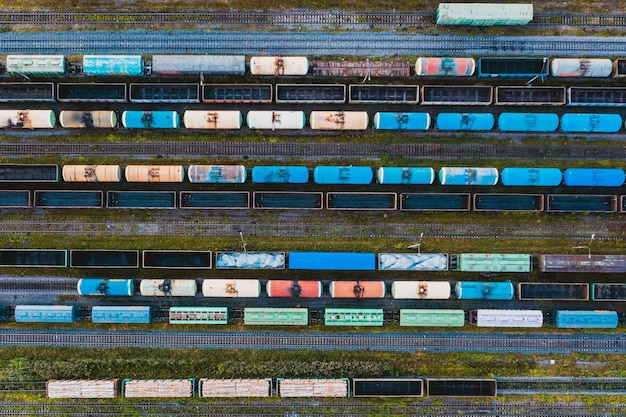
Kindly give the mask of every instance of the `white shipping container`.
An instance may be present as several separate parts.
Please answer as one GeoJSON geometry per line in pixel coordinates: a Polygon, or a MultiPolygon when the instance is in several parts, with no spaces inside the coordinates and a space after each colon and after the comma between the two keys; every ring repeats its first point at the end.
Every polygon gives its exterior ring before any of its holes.
{"type": "Polygon", "coordinates": [[[256,298],[260,296],[261,290],[261,285],[259,280],[255,279],[204,279],[202,286],[202,292],[205,297],[226,297],[239,298],[243,297],[256,298]]]}
{"type": "Polygon", "coordinates": [[[251,129],[269,129],[273,130],[282,129],[303,129],[306,121],[305,115],[303,111],[253,111],[248,112],[246,119],[248,127],[251,129]]]}
{"type": "Polygon", "coordinates": [[[556,77],[609,77],[613,69],[613,65],[611,59],[567,58],[557,58],[552,60],[551,67],[551,74],[556,77]]]}
{"type": "Polygon", "coordinates": [[[272,75],[276,76],[283,75],[306,75],[309,67],[308,59],[305,57],[290,57],[268,56],[256,56],[251,58],[250,63],[250,70],[252,75],[272,75]]]}
{"type": "Polygon", "coordinates": [[[511,4],[489,3],[440,3],[437,10],[437,24],[468,25],[480,26],[503,25],[524,25],[530,22],[533,17],[533,4],[511,4]]]}
{"type": "Polygon", "coordinates": [[[480,309],[476,311],[476,325],[479,327],[521,327],[540,328],[543,323],[543,314],[541,310],[498,310],[480,309]]]}

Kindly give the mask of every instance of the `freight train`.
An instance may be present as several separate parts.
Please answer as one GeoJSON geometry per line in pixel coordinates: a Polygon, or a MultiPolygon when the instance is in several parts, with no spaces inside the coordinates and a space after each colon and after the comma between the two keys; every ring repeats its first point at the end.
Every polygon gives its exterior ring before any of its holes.
{"type": "Polygon", "coordinates": [[[466,322],[479,327],[498,328],[541,328],[544,324],[544,314],[551,317],[555,328],[601,329],[606,328],[617,328],[620,323],[619,312],[604,310],[562,310],[550,311],[518,309],[479,309],[467,311],[460,309],[393,309],[371,308],[335,308],[313,309],[301,307],[284,308],[252,307],[236,308],[221,306],[173,306],[166,309],[165,317],[156,317],[155,308],[149,305],[97,305],[90,307],[83,307],[76,305],[17,305],[2,311],[8,316],[12,312],[14,321],[20,323],[72,323],[88,317],[93,324],[149,324],[157,319],[166,321],[173,325],[223,325],[233,322],[240,322],[247,326],[306,326],[310,324],[322,324],[326,326],[361,326],[370,327],[393,323],[409,327],[463,327],[466,322]]]}
{"type": "Polygon", "coordinates": [[[325,77],[408,77],[412,75],[439,77],[467,77],[475,74],[479,77],[545,77],[549,76],[561,78],[584,77],[601,78],[626,76],[626,59],[576,58],[550,58],[483,57],[476,60],[470,57],[419,57],[415,63],[402,60],[376,61],[328,61],[314,60],[310,62],[306,56],[251,56],[248,63],[245,55],[152,55],[148,61],[141,55],[84,55],[79,62],[62,55],[8,55],[4,64],[7,74],[27,76],[60,76],[75,73],[91,76],[124,76],[139,77],[148,75],[167,76],[212,75],[244,75],[248,70],[250,75],[267,76],[302,76],[309,75],[325,77]]]}
{"type": "Polygon", "coordinates": [[[132,379],[64,380],[48,380],[46,386],[46,394],[48,398],[115,398],[121,396],[128,398],[158,398],[207,397],[211,398],[260,397],[394,397],[448,396],[465,397],[496,396],[497,390],[496,380],[487,378],[391,378],[338,378],[334,379],[320,378],[266,378],[244,379],[214,379],[208,378],[152,379],[148,380],[132,379]]]}

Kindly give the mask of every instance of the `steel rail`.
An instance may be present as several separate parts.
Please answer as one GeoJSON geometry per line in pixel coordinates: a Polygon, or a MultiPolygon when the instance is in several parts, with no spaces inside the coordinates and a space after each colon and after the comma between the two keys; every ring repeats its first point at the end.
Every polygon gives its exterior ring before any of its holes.
{"type": "Polygon", "coordinates": [[[224,349],[299,350],[358,350],[415,352],[420,351],[445,352],[540,353],[570,353],[574,352],[626,354],[626,335],[614,334],[547,335],[446,333],[311,333],[292,334],[269,331],[265,332],[171,332],[125,331],[45,330],[0,329],[0,346],[36,346],[108,348],[112,347],[224,349]]]}
{"type": "Polygon", "coordinates": [[[22,141],[4,140],[0,142],[0,154],[6,157],[21,157],[35,155],[89,156],[100,157],[112,156],[145,158],[146,157],[171,157],[193,159],[205,159],[209,157],[227,157],[245,159],[250,157],[289,158],[296,156],[300,158],[361,158],[366,159],[388,157],[397,157],[417,159],[499,158],[533,159],[538,158],[567,159],[611,159],[622,160],[626,159],[626,146],[573,145],[565,146],[535,145],[449,144],[423,143],[378,144],[348,143],[274,143],[232,142],[221,143],[213,142],[107,142],[63,142],[26,138],[22,141]]]}

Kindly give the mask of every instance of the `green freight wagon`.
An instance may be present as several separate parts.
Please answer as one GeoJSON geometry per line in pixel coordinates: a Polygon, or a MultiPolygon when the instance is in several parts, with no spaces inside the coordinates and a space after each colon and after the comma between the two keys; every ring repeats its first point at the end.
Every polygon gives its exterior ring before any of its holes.
{"type": "Polygon", "coordinates": [[[339,308],[326,308],[324,314],[324,319],[325,325],[334,326],[382,326],[384,322],[384,314],[383,309],[361,309],[339,308]]]}
{"type": "Polygon", "coordinates": [[[528,254],[488,254],[470,253],[468,254],[460,254],[456,256],[456,265],[455,270],[469,272],[528,272],[532,271],[532,255],[528,254]]]}
{"type": "Polygon", "coordinates": [[[463,327],[465,322],[465,315],[464,310],[460,309],[401,309],[400,314],[400,326],[414,326],[437,327],[463,327]]]}
{"type": "Polygon", "coordinates": [[[461,25],[482,26],[505,25],[527,25],[533,18],[533,4],[506,4],[484,3],[440,3],[437,10],[437,25],[461,25]]]}
{"type": "Polygon", "coordinates": [[[65,58],[63,55],[8,55],[6,62],[6,72],[11,74],[34,75],[64,75],[67,71],[67,66],[65,58]]]}
{"type": "Polygon", "coordinates": [[[244,308],[244,325],[308,325],[308,308],[244,308]]]}

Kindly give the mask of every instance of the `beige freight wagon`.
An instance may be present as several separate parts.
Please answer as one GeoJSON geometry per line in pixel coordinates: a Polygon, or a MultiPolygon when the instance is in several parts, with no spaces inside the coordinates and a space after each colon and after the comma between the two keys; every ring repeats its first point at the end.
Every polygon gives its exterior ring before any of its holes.
{"type": "Polygon", "coordinates": [[[120,392],[120,379],[109,379],[107,380],[49,380],[46,384],[47,398],[114,398],[118,396],[120,392]]]}
{"type": "Polygon", "coordinates": [[[199,380],[200,388],[200,395],[203,397],[270,397],[271,393],[271,378],[259,379],[210,379],[204,378],[199,380]]]}
{"type": "Polygon", "coordinates": [[[123,389],[124,397],[129,398],[163,398],[186,397],[193,397],[194,391],[194,378],[187,379],[155,379],[147,380],[125,379],[123,382],[123,389]]]}

